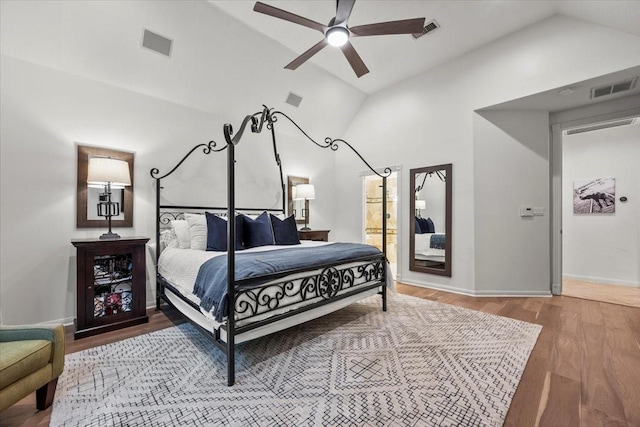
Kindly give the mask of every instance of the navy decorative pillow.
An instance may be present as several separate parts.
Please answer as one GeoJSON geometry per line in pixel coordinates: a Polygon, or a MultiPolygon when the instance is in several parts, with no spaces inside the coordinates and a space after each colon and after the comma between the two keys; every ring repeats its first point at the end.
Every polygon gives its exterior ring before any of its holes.
{"type": "Polygon", "coordinates": [[[435,233],[435,226],[431,218],[427,218],[426,221],[426,222],[428,226],[428,233],[435,233]]]}
{"type": "MultiPolygon", "coordinates": [[[[227,220],[209,212],[205,212],[207,227],[207,251],[227,251],[227,220]]],[[[242,218],[236,217],[236,230],[235,232],[236,236],[235,250],[241,250],[245,249],[243,242],[243,223],[242,218]]]]}
{"type": "Polygon", "coordinates": [[[249,248],[274,244],[274,236],[270,219],[269,214],[265,211],[255,219],[252,219],[244,215],[241,215],[244,226],[244,239],[245,247],[249,248]]]}
{"type": "Polygon", "coordinates": [[[426,233],[431,233],[435,231],[431,231],[432,229],[427,219],[421,217],[417,219],[419,223],[423,234],[426,233]]]}
{"type": "Polygon", "coordinates": [[[416,219],[420,225],[421,231],[422,234],[427,233],[429,233],[429,227],[427,222],[425,218],[420,217],[416,219]]]}
{"type": "Polygon", "coordinates": [[[289,245],[300,244],[295,219],[293,215],[289,216],[285,220],[281,220],[277,217],[271,214],[271,222],[274,234],[276,245],[289,245]]]}
{"type": "Polygon", "coordinates": [[[422,228],[420,221],[420,218],[415,217],[415,234],[421,234],[423,233],[422,228]]]}

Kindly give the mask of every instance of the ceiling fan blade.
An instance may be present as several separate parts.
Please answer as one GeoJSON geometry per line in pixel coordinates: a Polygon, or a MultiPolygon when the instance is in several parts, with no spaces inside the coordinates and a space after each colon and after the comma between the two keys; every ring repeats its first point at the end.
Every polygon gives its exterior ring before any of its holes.
{"type": "Polygon", "coordinates": [[[349,28],[353,36],[369,36],[395,34],[408,34],[419,33],[423,31],[425,18],[416,18],[414,19],[410,19],[395,21],[384,22],[358,26],[349,28]]]}
{"type": "Polygon", "coordinates": [[[257,12],[261,13],[281,19],[314,29],[323,33],[328,28],[324,25],[303,17],[266,4],[258,1],[254,6],[253,10],[257,12]]]}
{"type": "Polygon", "coordinates": [[[335,19],[334,24],[346,23],[348,20],[352,11],[355,1],[356,0],[337,0],[337,11],[335,19]]]}
{"type": "Polygon", "coordinates": [[[347,41],[347,43],[340,47],[344,54],[357,76],[359,78],[363,75],[367,74],[369,71],[368,69],[356,51],[351,43],[347,41]]]}
{"type": "Polygon", "coordinates": [[[305,62],[318,52],[325,47],[329,43],[325,40],[327,39],[323,39],[299,56],[290,63],[283,68],[287,69],[294,70],[296,69],[305,62]]]}

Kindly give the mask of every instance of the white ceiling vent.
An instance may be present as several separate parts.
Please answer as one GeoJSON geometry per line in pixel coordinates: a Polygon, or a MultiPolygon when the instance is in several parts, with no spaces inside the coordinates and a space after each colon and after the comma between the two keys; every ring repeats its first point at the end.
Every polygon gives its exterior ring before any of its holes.
{"type": "Polygon", "coordinates": [[[634,88],[636,84],[638,77],[636,77],[631,79],[622,81],[591,89],[591,99],[614,94],[630,90],[634,88]]]}
{"type": "Polygon", "coordinates": [[[160,35],[145,29],[144,31],[143,38],[142,46],[146,48],[161,54],[169,57],[171,53],[172,45],[173,41],[172,40],[160,35]]]}
{"type": "Polygon", "coordinates": [[[577,128],[566,130],[562,133],[565,135],[572,135],[587,132],[609,128],[635,124],[640,124],[640,118],[631,118],[629,119],[617,120],[609,122],[602,123],[589,125],[577,128]]]}
{"type": "Polygon", "coordinates": [[[291,92],[290,92],[286,100],[286,103],[295,107],[299,107],[300,104],[302,100],[302,97],[291,92]]]}
{"type": "Polygon", "coordinates": [[[416,39],[417,39],[425,35],[434,31],[439,28],[440,28],[440,25],[434,20],[432,20],[426,24],[422,32],[418,33],[413,33],[412,36],[416,39]]]}

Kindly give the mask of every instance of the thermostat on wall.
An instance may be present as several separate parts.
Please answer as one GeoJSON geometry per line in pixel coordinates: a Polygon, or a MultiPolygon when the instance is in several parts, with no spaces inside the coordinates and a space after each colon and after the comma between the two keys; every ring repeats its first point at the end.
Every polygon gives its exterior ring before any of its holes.
{"type": "Polygon", "coordinates": [[[531,207],[521,207],[520,210],[520,216],[523,217],[533,217],[534,215],[534,209],[531,207]]]}

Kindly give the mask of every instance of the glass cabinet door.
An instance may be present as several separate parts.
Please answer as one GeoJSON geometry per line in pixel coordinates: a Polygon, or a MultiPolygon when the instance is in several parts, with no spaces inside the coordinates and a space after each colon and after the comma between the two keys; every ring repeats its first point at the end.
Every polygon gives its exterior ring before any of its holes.
{"type": "Polygon", "coordinates": [[[125,254],[93,256],[93,316],[95,319],[103,317],[131,311],[132,307],[133,253],[125,253],[125,254]]]}

